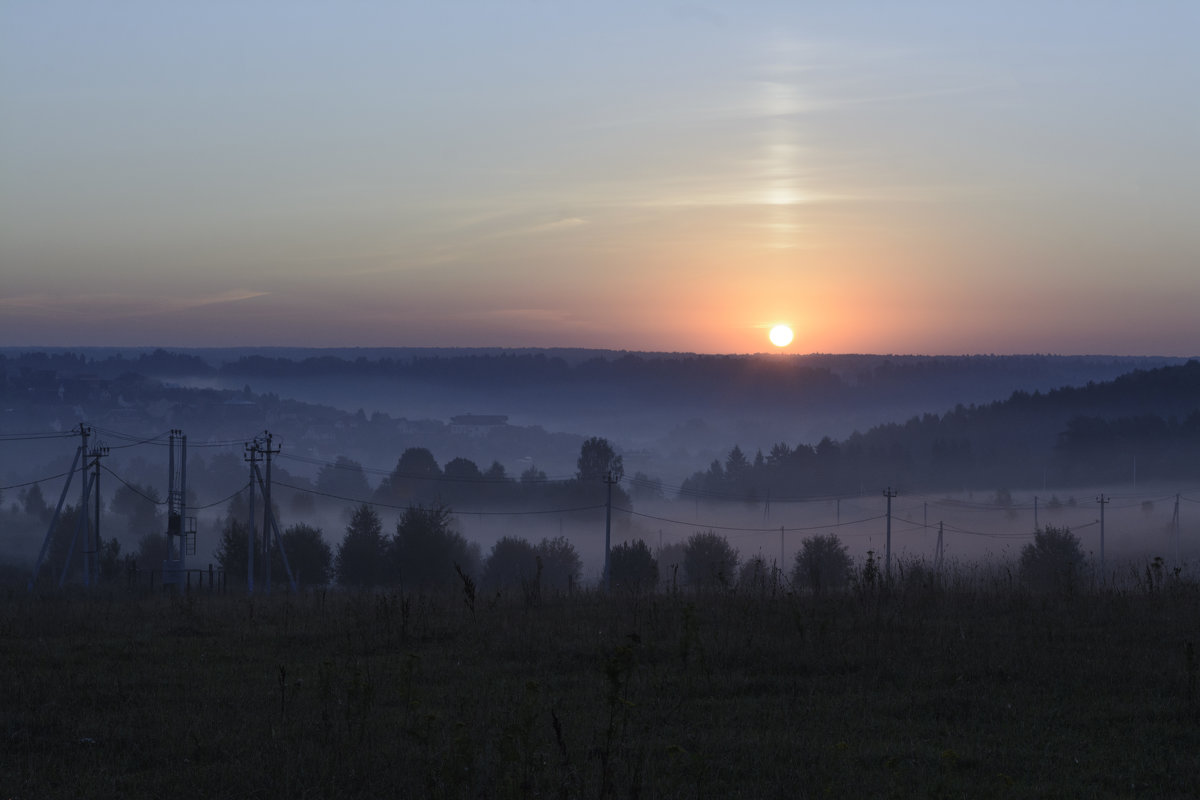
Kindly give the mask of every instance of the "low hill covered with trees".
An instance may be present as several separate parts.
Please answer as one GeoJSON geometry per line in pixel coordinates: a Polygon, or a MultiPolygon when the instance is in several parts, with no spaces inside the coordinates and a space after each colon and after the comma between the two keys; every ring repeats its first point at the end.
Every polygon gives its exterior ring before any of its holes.
{"type": "Polygon", "coordinates": [[[880,425],[837,442],[827,437],[814,445],[781,443],[750,456],[735,444],[723,461],[716,460],[683,482],[682,494],[742,500],[858,492],[863,486],[900,485],[907,490],[994,489],[998,486],[1063,486],[1136,481],[1168,481],[1200,478],[1200,360],[1182,365],[1135,371],[1112,381],[1031,393],[1018,390],[1005,400],[978,406],[958,406],[942,415],[929,413],[901,423],[880,425]]]}

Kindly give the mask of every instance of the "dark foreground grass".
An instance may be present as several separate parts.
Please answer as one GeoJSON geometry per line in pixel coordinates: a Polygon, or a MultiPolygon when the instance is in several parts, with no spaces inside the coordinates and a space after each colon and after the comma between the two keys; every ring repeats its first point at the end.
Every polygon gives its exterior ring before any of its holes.
{"type": "Polygon", "coordinates": [[[925,579],[820,598],[773,593],[548,598],[532,604],[519,597],[468,607],[460,595],[323,594],[286,598],[133,596],[113,589],[82,595],[7,596],[0,607],[0,797],[756,797],[1200,797],[1200,699],[1197,694],[1200,592],[1193,584],[1068,595],[1034,595],[1002,581],[925,579]]]}

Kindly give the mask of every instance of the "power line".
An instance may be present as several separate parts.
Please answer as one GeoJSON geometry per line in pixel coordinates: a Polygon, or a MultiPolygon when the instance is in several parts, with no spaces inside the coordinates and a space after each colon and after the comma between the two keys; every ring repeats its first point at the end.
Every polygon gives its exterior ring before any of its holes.
{"type": "Polygon", "coordinates": [[[22,483],[5,486],[0,486],[0,491],[6,491],[12,489],[21,488],[57,479],[65,476],[71,474],[71,471],[66,472],[22,483]]]}
{"type": "Polygon", "coordinates": [[[65,438],[73,438],[76,434],[73,432],[47,432],[45,433],[20,433],[0,434],[0,441],[9,442],[13,442],[43,440],[65,438]]]}
{"type": "Polygon", "coordinates": [[[190,510],[203,510],[215,506],[224,504],[228,502],[238,495],[247,490],[248,484],[233,492],[233,493],[222,499],[208,504],[192,506],[190,510]]]}
{"type": "MultiPolygon", "coordinates": [[[[595,510],[605,508],[603,504],[587,506],[565,508],[524,510],[516,511],[478,511],[454,510],[453,514],[460,515],[487,516],[516,516],[571,513],[595,510]]],[[[351,498],[279,481],[274,481],[276,485],[302,492],[359,504],[404,511],[412,505],[399,505],[357,498],[351,498]]]]}
{"type": "Polygon", "coordinates": [[[466,476],[448,475],[441,473],[435,475],[427,474],[402,472],[382,468],[365,466],[353,461],[356,466],[309,457],[290,454],[280,454],[278,457],[312,465],[322,466],[349,471],[359,471],[368,474],[414,480],[502,485],[517,483],[525,484],[532,483],[569,483],[579,479],[575,477],[516,478],[508,477],[466,476]]]}
{"type": "MultiPolygon", "coordinates": [[[[1012,533],[1006,532],[996,532],[990,533],[971,530],[957,527],[952,525],[944,524],[944,530],[950,532],[992,538],[1010,539],[1027,538],[1031,538],[1035,535],[1031,532],[1012,533]]],[[[924,529],[926,526],[922,523],[901,517],[893,517],[898,521],[903,522],[917,528],[924,529]]]]}
{"type": "Polygon", "coordinates": [[[125,486],[137,495],[150,502],[156,505],[165,505],[167,501],[161,500],[157,500],[141,491],[138,487],[132,484],[119,475],[110,468],[106,466],[102,466],[103,469],[118,480],[125,486]]]}
{"type": "Polygon", "coordinates": [[[93,425],[93,429],[102,433],[109,437],[119,439],[128,442],[127,444],[110,446],[110,449],[123,449],[153,443],[169,434],[166,432],[147,438],[139,438],[131,435],[93,425]]]}
{"type": "MultiPolygon", "coordinates": [[[[721,530],[750,533],[773,533],[781,530],[780,525],[767,528],[759,527],[739,527],[710,524],[701,522],[680,520],[648,514],[627,509],[614,507],[614,511],[618,511],[636,516],[684,526],[709,530],[721,530]]],[[[819,525],[795,527],[782,527],[785,532],[800,532],[850,526],[881,519],[883,515],[838,523],[831,523],[819,525]]]]}

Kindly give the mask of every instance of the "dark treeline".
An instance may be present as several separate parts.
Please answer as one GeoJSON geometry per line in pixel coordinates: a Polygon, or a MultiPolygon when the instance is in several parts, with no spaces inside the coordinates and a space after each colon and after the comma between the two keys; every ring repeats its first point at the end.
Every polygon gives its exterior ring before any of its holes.
{"type": "Polygon", "coordinates": [[[211,377],[239,381],[259,379],[376,378],[449,387],[488,386],[501,391],[507,388],[553,387],[568,394],[613,390],[628,400],[649,401],[702,396],[715,403],[737,402],[763,406],[834,402],[847,396],[871,397],[884,405],[940,396],[954,399],[964,385],[994,397],[1009,393],[1014,386],[1051,387],[1086,381],[1098,374],[1108,378],[1135,368],[1177,363],[1177,358],[1115,358],[1041,355],[1008,356],[734,355],[650,354],[598,351],[591,357],[556,355],[556,351],[462,352],[451,350],[437,356],[396,350],[397,355],[345,357],[341,355],[301,355],[320,351],[289,351],[287,356],[231,351],[229,360],[220,360],[207,350],[204,356],[160,349],[134,354],[104,349],[93,351],[35,351],[0,354],[0,371],[51,370],[67,375],[87,373],[109,378],[130,373],[153,377],[211,377]]]}
{"type": "Polygon", "coordinates": [[[942,415],[926,414],[903,423],[880,425],[837,442],[827,437],[814,445],[781,443],[751,456],[735,445],[723,461],[716,460],[684,481],[682,494],[749,500],[857,492],[865,488],[892,483],[908,490],[1050,485],[1063,486],[1139,480],[1179,480],[1200,475],[1200,360],[1179,366],[1137,371],[1109,382],[1042,392],[1014,392],[1009,399],[980,406],[960,406],[942,415]]]}
{"type": "Polygon", "coordinates": [[[363,465],[344,456],[320,468],[314,484],[315,492],[345,501],[366,502],[397,508],[414,504],[426,506],[445,506],[463,510],[518,507],[544,509],[590,509],[606,502],[605,477],[613,479],[613,502],[619,507],[629,507],[630,497],[619,485],[624,473],[623,459],[606,439],[593,436],[581,445],[575,476],[568,479],[551,479],[533,464],[517,476],[510,476],[505,467],[496,460],[484,469],[470,459],[458,456],[440,466],[431,450],[423,447],[409,447],[401,455],[393,469],[372,491],[363,465]]]}
{"type": "MultiPolygon", "coordinates": [[[[388,503],[443,502],[460,509],[528,505],[570,507],[597,503],[595,487],[575,481],[548,481],[532,463],[561,479],[583,437],[534,425],[498,424],[485,431],[466,431],[446,420],[422,418],[417,385],[431,387],[429,409],[450,415],[482,399],[485,411],[518,411],[529,420],[607,433],[619,449],[660,458],[650,469],[682,475],[710,463],[685,481],[682,494],[739,500],[854,493],[890,484],[909,490],[1039,486],[1137,480],[1186,479],[1198,474],[1195,446],[1200,394],[1197,361],[1134,371],[1111,380],[1072,387],[1011,391],[1053,377],[1174,360],[1040,356],[906,357],[870,356],[701,356],[682,354],[576,353],[570,358],[548,351],[414,353],[373,357],[233,352],[229,359],[160,350],[136,352],[5,351],[0,357],[0,394],[7,431],[65,430],[85,419],[107,435],[155,436],[170,427],[187,428],[195,445],[237,439],[268,428],[288,444],[288,452],[326,460],[332,453],[380,465],[411,449],[457,456],[449,462],[399,470],[370,492],[341,492],[345,496],[388,503]],[[367,402],[368,394],[351,379],[365,375],[396,380],[375,397],[398,397],[404,418],[289,399],[288,391],[306,381],[367,402]],[[952,405],[973,384],[1008,387],[1003,401],[952,405]],[[841,428],[861,431],[838,438],[827,420],[853,408],[865,422],[841,428]],[[171,376],[208,376],[227,389],[180,387],[171,376]],[[904,402],[911,408],[953,408],[867,428],[879,419],[901,419],[904,402]],[[252,392],[250,382],[277,375],[279,392],[252,392]],[[588,408],[606,410],[605,425],[583,413],[588,408]],[[631,448],[629,440],[640,422],[644,437],[631,448]]],[[[17,465],[46,462],[42,475],[64,469],[72,450],[46,440],[6,441],[4,466],[17,484],[34,477],[17,465]]],[[[220,496],[242,465],[236,459],[217,470],[194,469],[191,482],[205,493],[220,496]]],[[[156,482],[160,467],[130,465],[130,480],[156,482]]],[[[636,500],[649,479],[637,475],[625,487],[636,500]]]]}
{"type": "MultiPolygon", "coordinates": [[[[995,388],[997,397],[1020,385],[1060,386],[1071,381],[1074,370],[1087,374],[1106,359],[1047,356],[982,356],[942,357],[830,355],[778,356],[605,353],[574,362],[551,353],[503,353],[458,355],[451,352],[445,355],[346,359],[333,356],[297,358],[250,355],[222,364],[208,372],[232,379],[275,378],[383,378],[451,387],[488,386],[498,390],[547,386],[567,394],[614,393],[624,401],[671,401],[700,397],[717,404],[747,403],[753,406],[793,406],[797,403],[819,405],[852,395],[875,398],[882,404],[914,400],[952,391],[963,384],[995,388]]],[[[1160,366],[1167,359],[1107,359],[1114,364],[1113,375],[1142,365],[1160,366]]],[[[179,368],[196,364],[190,359],[179,368]]]]}

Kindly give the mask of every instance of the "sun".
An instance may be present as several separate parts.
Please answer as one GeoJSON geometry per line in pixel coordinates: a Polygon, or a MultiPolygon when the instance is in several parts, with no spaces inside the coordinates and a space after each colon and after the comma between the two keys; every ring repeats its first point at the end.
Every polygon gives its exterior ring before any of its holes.
{"type": "Polygon", "coordinates": [[[792,329],[786,325],[779,324],[773,327],[769,333],[769,340],[776,346],[781,348],[787,346],[793,341],[794,335],[792,329]]]}

